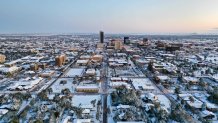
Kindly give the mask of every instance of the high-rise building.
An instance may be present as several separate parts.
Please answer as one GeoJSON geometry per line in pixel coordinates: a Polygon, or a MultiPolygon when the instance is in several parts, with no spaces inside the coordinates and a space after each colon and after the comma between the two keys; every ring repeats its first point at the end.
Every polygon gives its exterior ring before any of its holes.
{"type": "Polygon", "coordinates": [[[30,69],[33,71],[37,71],[39,67],[37,66],[39,65],[34,63],[30,65],[30,69]]]}
{"type": "Polygon", "coordinates": [[[6,56],[1,54],[0,55],[0,63],[4,63],[6,58],[6,56]]]}
{"type": "Polygon", "coordinates": [[[114,49],[117,50],[121,50],[123,47],[122,41],[118,40],[114,41],[114,49]]]}
{"type": "Polygon", "coordinates": [[[100,31],[100,43],[104,43],[104,32],[102,31],[100,31]]]}
{"type": "Polygon", "coordinates": [[[57,56],[55,59],[55,63],[57,66],[61,66],[65,63],[66,59],[66,55],[59,55],[61,56],[57,56]]]}
{"type": "Polygon", "coordinates": [[[57,66],[61,66],[62,65],[62,61],[60,57],[61,56],[57,56],[55,59],[55,65],[57,66]]]}
{"type": "Polygon", "coordinates": [[[148,38],[143,38],[143,41],[144,43],[148,42],[148,38]]]}
{"type": "Polygon", "coordinates": [[[129,44],[130,42],[129,37],[124,37],[124,44],[129,44]]]}

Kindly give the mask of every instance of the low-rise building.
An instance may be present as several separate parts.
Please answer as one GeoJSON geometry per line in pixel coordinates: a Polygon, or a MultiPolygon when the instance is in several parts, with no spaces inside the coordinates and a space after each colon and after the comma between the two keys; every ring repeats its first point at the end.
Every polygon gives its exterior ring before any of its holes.
{"type": "Polygon", "coordinates": [[[103,58],[103,55],[94,55],[93,57],[92,55],[92,60],[98,62],[102,62],[103,58]]]}
{"type": "Polygon", "coordinates": [[[97,93],[99,90],[99,86],[95,85],[80,85],[76,87],[76,91],[79,92],[84,92],[97,93]]]}
{"type": "Polygon", "coordinates": [[[8,73],[12,74],[20,70],[22,68],[15,66],[8,67],[6,66],[2,66],[4,67],[0,67],[0,73],[7,74],[8,73]]]}
{"type": "Polygon", "coordinates": [[[97,75],[96,74],[96,73],[95,69],[87,69],[86,71],[86,75],[91,76],[97,75]]]}
{"type": "Polygon", "coordinates": [[[76,64],[79,66],[86,66],[88,64],[89,60],[77,60],[76,64]]]}
{"type": "Polygon", "coordinates": [[[19,81],[14,81],[14,85],[8,87],[9,90],[27,90],[32,88],[43,80],[43,78],[39,77],[31,77],[33,78],[28,77],[24,79],[20,79],[19,81]]]}
{"type": "Polygon", "coordinates": [[[187,76],[183,76],[182,78],[183,82],[191,84],[197,84],[199,80],[198,78],[194,77],[187,76]]]}
{"type": "Polygon", "coordinates": [[[155,87],[152,85],[151,81],[147,78],[131,78],[132,84],[136,90],[146,91],[151,92],[155,91],[155,87]]]}
{"type": "Polygon", "coordinates": [[[53,76],[51,75],[54,75],[55,71],[50,70],[46,70],[42,72],[38,75],[41,77],[46,78],[53,76]]]}

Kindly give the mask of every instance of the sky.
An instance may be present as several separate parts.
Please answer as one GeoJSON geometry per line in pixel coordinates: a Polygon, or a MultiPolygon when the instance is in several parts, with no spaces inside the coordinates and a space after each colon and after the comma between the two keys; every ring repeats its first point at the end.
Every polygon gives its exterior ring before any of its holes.
{"type": "Polygon", "coordinates": [[[98,33],[100,29],[107,33],[134,33],[157,34],[180,33],[218,33],[218,0],[0,0],[0,33],[98,33]]]}

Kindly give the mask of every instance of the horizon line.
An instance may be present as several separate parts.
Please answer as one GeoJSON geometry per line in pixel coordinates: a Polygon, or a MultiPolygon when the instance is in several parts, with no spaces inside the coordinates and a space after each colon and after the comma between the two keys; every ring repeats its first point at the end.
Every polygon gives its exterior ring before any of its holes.
{"type": "MultiPolygon", "coordinates": [[[[106,31],[106,33],[103,31],[105,35],[176,35],[180,36],[191,35],[218,35],[218,33],[133,33],[135,32],[131,33],[113,33],[109,32],[107,33],[106,31]]],[[[99,32],[74,32],[70,33],[72,32],[63,33],[65,32],[61,33],[62,32],[58,33],[52,33],[52,32],[45,33],[41,32],[43,33],[38,32],[40,33],[36,32],[38,33],[0,33],[0,37],[2,35],[95,35],[99,34],[100,30],[99,32]]]]}

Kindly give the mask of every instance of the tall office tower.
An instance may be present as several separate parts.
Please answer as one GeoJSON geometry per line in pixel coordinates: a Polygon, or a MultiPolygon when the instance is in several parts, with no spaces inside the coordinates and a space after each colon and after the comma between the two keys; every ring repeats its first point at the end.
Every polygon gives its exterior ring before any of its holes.
{"type": "Polygon", "coordinates": [[[100,43],[104,43],[104,32],[102,31],[100,31],[100,43]]]}
{"type": "Polygon", "coordinates": [[[130,42],[129,37],[124,37],[124,44],[129,44],[130,42]]]}

